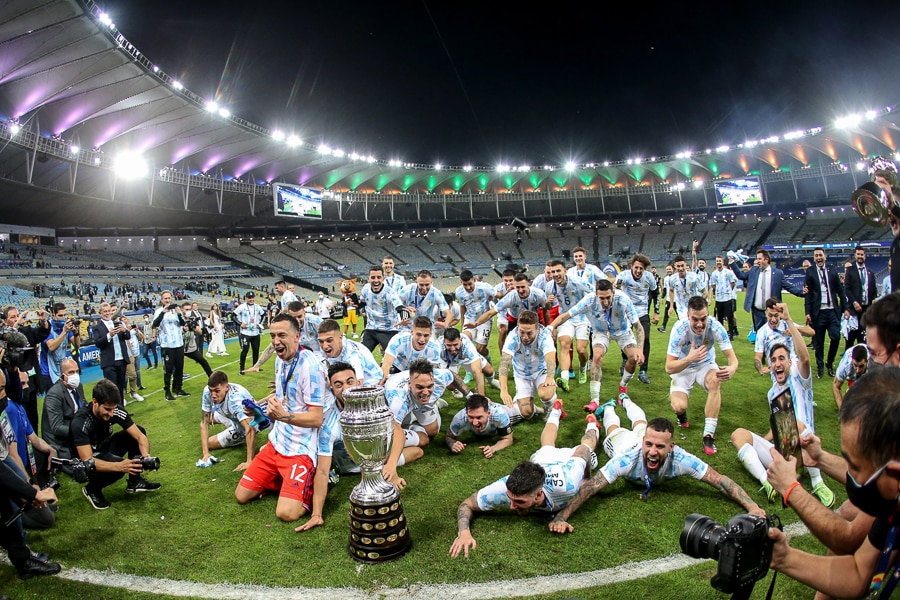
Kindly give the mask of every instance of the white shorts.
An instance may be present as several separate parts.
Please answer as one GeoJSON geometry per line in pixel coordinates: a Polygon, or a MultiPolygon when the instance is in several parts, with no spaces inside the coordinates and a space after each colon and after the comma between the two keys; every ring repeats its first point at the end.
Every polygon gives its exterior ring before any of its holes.
{"type": "MultiPolygon", "coordinates": [[[[599,346],[603,347],[605,351],[609,349],[610,341],[608,333],[604,332],[594,332],[591,337],[591,345],[595,347],[599,346]]],[[[622,335],[614,336],[613,339],[619,346],[622,351],[629,345],[636,345],[636,338],[631,330],[622,335]]]]}
{"type": "Polygon", "coordinates": [[[245,432],[243,427],[237,428],[233,425],[215,435],[221,447],[225,448],[243,444],[245,440],[245,432]]]}
{"type": "Polygon", "coordinates": [[[441,423],[441,419],[439,411],[434,405],[429,407],[425,407],[417,408],[412,411],[416,421],[424,427],[429,425],[437,421],[438,425],[438,430],[440,430],[441,423]]]}
{"type": "Polygon", "coordinates": [[[587,464],[583,458],[574,456],[577,448],[557,448],[553,446],[543,446],[530,456],[530,461],[538,464],[543,465],[558,463],[565,463],[571,460],[581,463],[579,470],[583,471],[587,464]]]}
{"type": "Polygon", "coordinates": [[[470,329],[465,331],[476,345],[487,345],[492,331],[493,321],[490,320],[472,330],[470,329]]]}
{"type": "Polygon", "coordinates": [[[532,379],[521,378],[514,374],[514,380],[516,388],[514,399],[528,398],[530,399],[538,396],[537,389],[544,383],[547,378],[546,372],[543,372],[532,379]]]}
{"type": "Polygon", "coordinates": [[[707,363],[696,367],[690,367],[679,373],[671,375],[670,392],[682,392],[689,396],[694,385],[698,385],[705,390],[705,376],[711,371],[717,371],[719,368],[716,363],[707,363]]]}
{"type": "Polygon", "coordinates": [[[641,444],[646,431],[647,423],[641,423],[632,429],[628,429],[620,426],[604,439],[603,446],[605,452],[610,459],[617,454],[623,453],[636,446],[641,444]]]}
{"type": "Polygon", "coordinates": [[[588,340],[590,336],[590,328],[587,322],[579,324],[573,324],[571,318],[556,328],[557,340],[563,337],[569,337],[570,339],[583,340],[588,340]]]}

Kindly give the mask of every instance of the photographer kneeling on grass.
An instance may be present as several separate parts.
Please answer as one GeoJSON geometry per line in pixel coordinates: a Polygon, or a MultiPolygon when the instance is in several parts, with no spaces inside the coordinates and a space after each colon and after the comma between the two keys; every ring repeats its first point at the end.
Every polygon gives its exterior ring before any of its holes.
{"type": "MultiPolygon", "coordinates": [[[[87,484],[81,491],[97,511],[110,507],[101,490],[128,474],[126,493],[130,494],[158,490],[162,484],[148,481],[140,475],[145,470],[158,470],[159,459],[150,456],[149,445],[144,429],[136,425],[127,411],[120,407],[120,398],[117,386],[107,380],[100,380],[93,389],[92,402],[77,411],[70,426],[72,455],[77,456],[86,468],[87,484]],[[123,430],[113,434],[113,425],[119,425],[123,430]],[[122,458],[127,454],[129,459],[122,458]]],[[[76,481],[80,476],[76,468],[76,481]]]]}

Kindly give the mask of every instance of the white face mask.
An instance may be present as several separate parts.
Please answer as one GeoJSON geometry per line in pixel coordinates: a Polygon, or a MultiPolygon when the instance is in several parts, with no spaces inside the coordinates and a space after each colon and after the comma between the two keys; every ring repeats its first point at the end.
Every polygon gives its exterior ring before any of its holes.
{"type": "Polygon", "coordinates": [[[80,382],[80,377],[79,373],[74,373],[66,377],[65,385],[70,389],[75,389],[79,386],[80,382]]]}

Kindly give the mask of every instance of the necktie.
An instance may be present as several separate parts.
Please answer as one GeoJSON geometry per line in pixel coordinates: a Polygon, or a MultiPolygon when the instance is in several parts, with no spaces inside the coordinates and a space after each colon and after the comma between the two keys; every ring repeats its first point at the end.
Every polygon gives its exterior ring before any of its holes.
{"type": "Polygon", "coordinates": [[[862,291],[861,294],[861,304],[864,305],[868,304],[867,291],[867,269],[863,266],[858,266],[860,277],[862,291]]]}
{"type": "Polygon", "coordinates": [[[71,392],[73,398],[76,405],[76,410],[81,408],[82,406],[82,402],[78,393],[77,389],[73,389],[71,392]]]}
{"type": "Polygon", "coordinates": [[[820,266],[819,270],[822,283],[823,301],[826,307],[831,307],[831,299],[829,290],[828,281],[827,275],[824,268],[820,266]]]}

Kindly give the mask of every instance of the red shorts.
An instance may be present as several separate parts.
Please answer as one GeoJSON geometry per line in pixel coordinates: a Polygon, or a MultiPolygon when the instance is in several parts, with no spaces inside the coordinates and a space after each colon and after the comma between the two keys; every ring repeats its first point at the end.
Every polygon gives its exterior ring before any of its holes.
{"type": "Polygon", "coordinates": [[[559,316],[559,305],[557,305],[552,307],[549,312],[549,320],[548,320],[546,311],[541,311],[540,314],[542,320],[542,324],[545,326],[549,325],[555,318],[559,316]]]}
{"type": "Polygon", "coordinates": [[[275,451],[271,444],[267,443],[259,452],[241,478],[239,485],[248,489],[261,493],[268,490],[280,490],[278,495],[300,501],[308,512],[311,508],[315,468],[310,457],[306,455],[290,456],[284,456],[275,451]]]}

